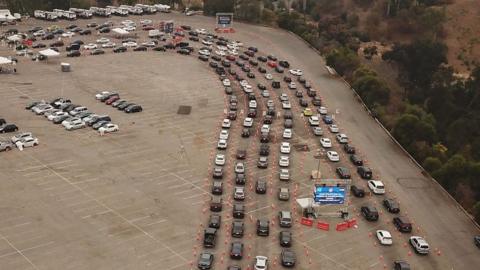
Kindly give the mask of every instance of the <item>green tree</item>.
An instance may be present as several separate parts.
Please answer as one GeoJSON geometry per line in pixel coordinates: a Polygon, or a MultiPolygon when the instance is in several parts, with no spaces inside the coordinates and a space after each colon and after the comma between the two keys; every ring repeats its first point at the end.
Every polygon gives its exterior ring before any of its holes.
{"type": "Polygon", "coordinates": [[[476,222],[479,223],[480,223],[480,201],[477,201],[475,205],[474,205],[472,209],[472,213],[476,222]]]}
{"type": "Polygon", "coordinates": [[[375,76],[366,75],[357,79],[352,86],[359,94],[367,105],[372,108],[375,104],[379,104],[384,105],[388,103],[390,94],[390,90],[384,81],[375,76]]]}
{"type": "Polygon", "coordinates": [[[422,165],[429,173],[431,173],[441,168],[442,164],[442,163],[438,158],[434,157],[427,157],[424,161],[422,165]]]}
{"type": "Polygon", "coordinates": [[[335,49],[326,56],[327,65],[333,67],[340,75],[349,77],[359,66],[360,62],[356,53],[348,48],[344,47],[339,47],[341,48],[335,49]]]}
{"type": "Polygon", "coordinates": [[[234,10],[234,0],[205,0],[204,3],[204,14],[208,15],[213,16],[217,13],[222,12],[233,12],[234,10]]]}

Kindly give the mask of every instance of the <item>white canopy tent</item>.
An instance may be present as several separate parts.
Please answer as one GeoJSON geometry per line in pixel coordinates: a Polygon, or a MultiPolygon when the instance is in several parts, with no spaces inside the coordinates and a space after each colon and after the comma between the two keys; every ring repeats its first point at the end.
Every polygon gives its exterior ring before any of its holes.
{"type": "Polygon", "coordinates": [[[9,73],[16,72],[15,63],[15,62],[8,58],[2,57],[0,57],[0,74],[3,73],[9,73]]]}
{"type": "Polygon", "coordinates": [[[40,54],[48,58],[49,57],[57,57],[61,54],[60,53],[55,51],[51,49],[47,49],[45,50],[39,51],[39,55],[40,54]]]}
{"type": "Polygon", "coordinates": [[[14,62],[13,61],[9,59],[4,57],[0,57],[0,66],[6,65],[10,65],[14,62]]]}
{"type": "Polygon", "coordinates": [[[7,36],[7,40],[15,42],[19,41],[23,39],[20,35],[13,35],[8,37],[7,36]]]}
{"type": "Polygon", "coordinates": [[[113,30],[112,28],[112,33],[113,37],[119,39],[123,39],[127,38],[136,37],[136,34],[134,33],[129,32],[124,29],[120,28],[114,28],[113,30]]]}

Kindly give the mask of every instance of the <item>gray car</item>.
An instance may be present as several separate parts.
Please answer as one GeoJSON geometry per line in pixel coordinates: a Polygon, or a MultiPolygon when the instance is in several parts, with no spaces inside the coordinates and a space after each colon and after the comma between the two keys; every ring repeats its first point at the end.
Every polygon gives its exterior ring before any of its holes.
{"type": "Polygon", "coordinates": [[[0,152],[4,151],[8,151],[10,150],[14,147],[12,143],[11,142],[1,141],[0,142],[0,152]]]}

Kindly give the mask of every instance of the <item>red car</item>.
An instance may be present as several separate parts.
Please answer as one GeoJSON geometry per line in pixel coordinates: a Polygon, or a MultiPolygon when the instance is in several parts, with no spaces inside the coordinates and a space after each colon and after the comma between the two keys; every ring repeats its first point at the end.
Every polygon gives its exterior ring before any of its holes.
{"type": "Polygon", "coordinates": [[[156,29],[152,26],[144,26],[143,29],[145,31],[152,30],[156,29]]]}
{"type": "Polygon", "coordinates": [[[277,67],[277,63],[272,61],[268,61],[267,65],[268,63],[268,67],[269,66],[272,68],[276,68],[277,67]]]}
{"type": "Polygon", "coordinates": [[[235,57],[233,55],[230,55],[226,56],[226,60],[227,59],[230,61],[235,61],[235,57]]]}
{"type": "Polygon", "coordinates": [[[105,101],[105,104],[110,105],[114,102],[118,100],[119,99],[121,98],[117,95],[115,96],[113,96],[109,98],[109,99],[105,101]]]}

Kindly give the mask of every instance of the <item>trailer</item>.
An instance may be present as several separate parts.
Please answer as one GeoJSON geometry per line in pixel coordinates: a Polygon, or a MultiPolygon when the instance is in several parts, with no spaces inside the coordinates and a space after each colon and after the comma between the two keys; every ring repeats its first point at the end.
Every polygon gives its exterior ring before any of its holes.
{"type": "Polygon", "coordinates": [[[120,7],[111,6],[107,6],[106,9],[109,10],[112,15],[119,16],[128,16],[128,10],[124,9],[120,7]]]}
{"type": "Polygon", "coordinates": [[[108,17],[111,15],[111,12],[105,8],[95,7],[90,7],[90,10],[95,16],[108,17]]]}
{"type": "Polygon", "coordinates": [[[58,16],[56,12],[52,12],[39,10],[35,10],[34,13],[34,17],[38,19],[53,21],[55,21],[58,17],[58,16]]]}
{"type": "Polygon", "coordinates": [[[135,15],[139,15],[143,14],[143,9],[139,7],[132,6],[126,5],[121,5],[120,8],[124,8],[124,9],[128,10],[129,14],[135,15]]]}
{"type": "Polygon", "coordinates": [[[144,11],[142,12],[148,14],[153,14],[157,12],[157,10],[155,6],[148,5],[144,4],[136,4],[135,6],[136,8],[140,8],[144,11]]]}
{"type": "Polygon", "coordinates": [[[157,11],[165,13],[167,13],[171,12],[171,7],[169,5],[157,4],[153,6],[156,7],[157,11]]]}
{"type": "Polygon", "coordinates": [[[69,11],[75,13],[77,17],[86,19],[90,19],[93,15],[93,13],[89,10],[77,8],[70,8],[69,11]]]}
{"type": "Polygon", "coordinates": [[[3,22],[11,22],[17,19],[16,18],[16,17],[10,13],[10,10],[6,9],[0,9],[0,23],[3,22]]]}
{"type": "Polygon", "coordinates": [[[54,9],[53,11],[57,16],[59,18],[70,20],[75,20],[76,18],[76,14],[75,12],[67,11],[59,9],[54,9]]]}

